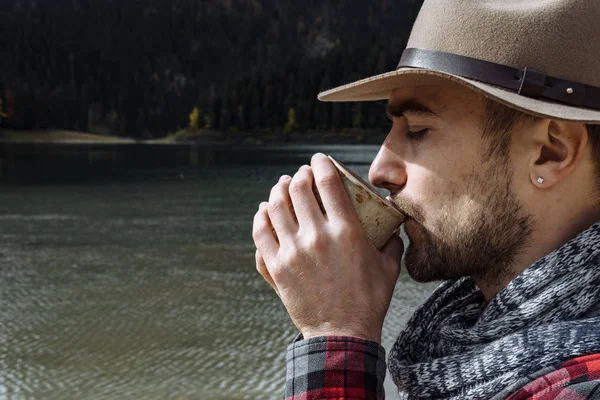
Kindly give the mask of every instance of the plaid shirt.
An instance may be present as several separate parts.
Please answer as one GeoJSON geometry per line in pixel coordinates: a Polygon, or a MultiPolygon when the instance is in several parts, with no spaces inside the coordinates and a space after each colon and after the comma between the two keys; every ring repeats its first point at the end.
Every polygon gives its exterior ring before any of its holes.
{"type": "Polygon", "coordinates": [[[600,354],[594,354],[592,355],[576,358],[563,364],[557,369],[531,382],[515,393],[507,398],[507,400],[518,400],[535,399],[552,400],[556,399],[583,400],[600,400],[600,354]]]}
{"type": "MultiPolygon", "coordinates": [[[[315,400],[319,399],[358,400],[381,400],[385,398],[383,384],[386,372],[385,351],[379,344],[358,338],[350,337],[329,336],[298,340],[288,347],[286,358],[287,369],[285,393],[285,400],[315,400]]],[[[600,400],[600,353],[570,360],[552,372],[532,381],[507,398],[507,400],[523,400],[530,399],[557,400],[561,399],[576,400],[600,400]]]]}

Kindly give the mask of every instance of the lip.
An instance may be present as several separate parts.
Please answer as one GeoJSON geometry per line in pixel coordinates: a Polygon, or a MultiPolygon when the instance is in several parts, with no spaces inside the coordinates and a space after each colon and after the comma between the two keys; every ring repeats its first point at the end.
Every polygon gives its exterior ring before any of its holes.
{"type": "Polygon", "coordinates": [[[399,208],[393,200],[391,196],[387,196],[385,197],[388,202],[389,202],[399,211],[405,216],[405,221],[402,223],[406,223],[409,219],[413,219],[408,213],[403,210],[399,208]]]}

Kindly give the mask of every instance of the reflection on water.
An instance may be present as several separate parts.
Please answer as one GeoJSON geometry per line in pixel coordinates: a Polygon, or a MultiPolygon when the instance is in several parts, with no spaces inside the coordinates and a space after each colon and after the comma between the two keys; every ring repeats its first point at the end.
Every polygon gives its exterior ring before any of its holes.
{"type": "MultiPolygon", "coordinates": [[[[254,270],[254,250],[251,239],[251,220],[256,208],[281,173],[293,174],[295,167],[237,167],[184,171],[158,171],[153,179],[56,185],[4,186],[0,188],[0,398],[20,399],[281,399],[284,375],[284,351],[296,333],[276,295],[254,270]]],[[[384,331],[384,344],[388,349],[413,309],[424,299],[433,286],[415,285],[402,276],[384,331]]],[[[389,399],[396,398],[389,380],[386,384],[389,399]]],[[[367,170],[365,166],[356,168],[364,176],[367,170]]]]}

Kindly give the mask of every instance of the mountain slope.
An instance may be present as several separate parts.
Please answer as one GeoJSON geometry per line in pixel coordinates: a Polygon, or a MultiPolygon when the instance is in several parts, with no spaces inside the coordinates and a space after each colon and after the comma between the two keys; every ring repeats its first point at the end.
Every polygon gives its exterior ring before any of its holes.
{"type": "Polygon", "coordinates": [[[0,57],[5,61],[0,66],[0,88],[9,117],[4,123],[17,128],[50,127],[86,130],[100,127],[126,135],[139,136],[145,133],[159,136],[188,125],[190,112],[197,106],[200,126],[216,129],[250,132],[282,130],[286,124],[293,130],[329,130],[349,127],[379,129],[387,125],[380,106],[369,104],[320,105],[315,96],[321,90],[395,67],[421,2],[417,1],[292,0],[56,0],[45,2],[30,0],[6,0],[0,15],[0,57]]]}

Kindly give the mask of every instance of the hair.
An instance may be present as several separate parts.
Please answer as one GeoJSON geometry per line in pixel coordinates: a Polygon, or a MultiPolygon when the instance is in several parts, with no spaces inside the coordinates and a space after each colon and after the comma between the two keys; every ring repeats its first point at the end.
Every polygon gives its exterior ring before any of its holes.
{"type": "MultiPolygon", "coordinates": [[[[541,118],[512,108],[493,100],[486,98],[485,109],[482,124],[483,131],[482,136],[490,140],[488,150],[484,155],[484,160],[488,160],[492,157],[500,157],[508,159],[511,139],[511,132],[519,123],[538,120],[541,118]]],[[[590,124],[586,124],[589,139],[588,140],[591,147],[592,160],[595,167],[595,185],[598,192],[600,192],[600,125],[590,124]]]]}

